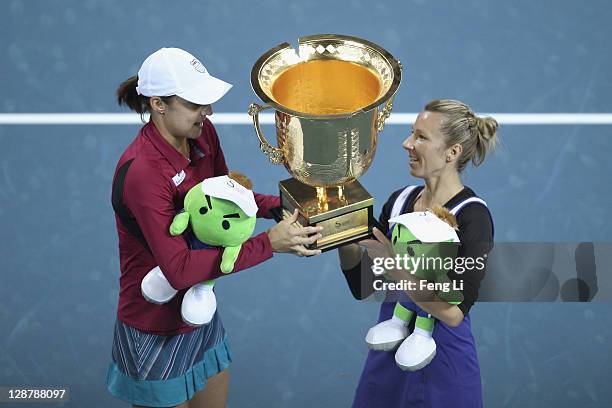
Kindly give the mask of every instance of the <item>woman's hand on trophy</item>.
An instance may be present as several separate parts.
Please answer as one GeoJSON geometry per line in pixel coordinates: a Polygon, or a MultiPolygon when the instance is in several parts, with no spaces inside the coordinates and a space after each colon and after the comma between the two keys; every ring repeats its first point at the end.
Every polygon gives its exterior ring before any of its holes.
{"type": "Polygon", "coordinates": [[[296,209],[291,216],[275,225],[267,231],[273,252],[285,253],[289,252],[299,256],[311,256],[320,254],[322,250],[310,250],[304,246],[314,243],[318,239],[322,238],[320,231],[324,228],[320,227],[298,227],[293,224],[297,222],[298,216],[298,212],[296,209]]]}
{"type": "Polygon", "coordinates": [[[370,258],[394,258],[396,254],[391,242],[378,228],[374,227],[372,231],[374,239],[368,239],[359,241],[359,245],[366,249],[370,258]]]}
{"type": "Polygon", "coordinates": [[[388,278],[395,281],[408,280],[413,280],[415,279],[411,273],[405,269],[399,268],[395,259],[397,254],[391,242],[382,231],[375,227],[372,232],[373,234],[373,239],[368,239],[359,241],[359,245],[365,248],[368,254],[371,259],[379,258],[383,259],[382,263],[385,264],[387,257],[395,260],[391,263],[392,267],[385,267],[383,273],[375,273],[376,276],[384,274],[388,278]]]}

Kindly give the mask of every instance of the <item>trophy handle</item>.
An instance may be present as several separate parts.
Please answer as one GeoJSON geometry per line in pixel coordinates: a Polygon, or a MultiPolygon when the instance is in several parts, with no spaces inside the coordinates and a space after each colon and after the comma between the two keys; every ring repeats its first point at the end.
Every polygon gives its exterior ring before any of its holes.
{"type": "Polygon", "coordinates": [[[384,107],[381,111],[378,112],[378,115],[376,121],[376,126],[377,132],[382,132],[384,129],[386,119],[390,116],[393,106],[393,102],[394,96],[392,96],[386,103],[384,107]]]}
{"type": "Polygon", "coordinates": [[[259,112],[272,107],[270,105],[266,105],[262,106],[255,103],[251,103],[248,110],[248,114],[253,117],[253,123],[258,137],[260,142],[260,148],[262,152],[266,155],[273,164],[283,164],[283,155],[282,150],[278,148],[273,146],[268,142],[263,133],[260,126],[259,119],[259,112]]]}

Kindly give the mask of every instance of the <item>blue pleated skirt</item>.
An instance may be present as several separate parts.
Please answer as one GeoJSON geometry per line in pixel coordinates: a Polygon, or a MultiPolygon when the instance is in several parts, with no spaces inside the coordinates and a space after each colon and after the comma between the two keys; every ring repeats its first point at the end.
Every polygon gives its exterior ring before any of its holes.
{"type": "Polygon", "coordinates": [[[152,407],[172,407],[191,399],[197,392],[205,387],[207,379],[226,369],[232,361],[227,337],[219,316],[216,312],[211,322],[190,332],[171,336],[166,336],[151,334],[140,331],[117,320],[115,326],[111,360],[107,375],[107,388],[112,395],[131,404],[152,407]]]}

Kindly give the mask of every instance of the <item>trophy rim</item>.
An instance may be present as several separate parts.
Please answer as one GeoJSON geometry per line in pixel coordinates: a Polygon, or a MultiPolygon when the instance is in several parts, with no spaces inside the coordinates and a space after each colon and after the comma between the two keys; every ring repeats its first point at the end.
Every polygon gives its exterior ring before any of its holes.
{"type": "Polygon", "coordinates": [[[364,112],[367,112],[383,104],[391,98],[397,91],[400,85],[402,78],[402,66],[399,60],[394,57],[389,51],[374,43],[358,37],[338,34],[316,34],[297,38],[299,44],[315,40],[323,40],[327,39],[340,40],[357,44],[361,46],[366,46],[373,49],[379,53],[390,63],[393,70],[393,81],[385,94],[378,98],[372,103],[364,107],[351,112],[338,114],[310,114],[292,110],[284,106],[279,104],[268,95],[262,88],[259,82],[259,72],[266,61],[275,54],[284,49],[291,48],[290,44],[286,42],[281,43],[262,54],[256,61],[251,70],[251,85],[254,91],[262,101],[276,110],[290,115],[296,117],[308,119],[327,119],[348,118],[364,112]]]}

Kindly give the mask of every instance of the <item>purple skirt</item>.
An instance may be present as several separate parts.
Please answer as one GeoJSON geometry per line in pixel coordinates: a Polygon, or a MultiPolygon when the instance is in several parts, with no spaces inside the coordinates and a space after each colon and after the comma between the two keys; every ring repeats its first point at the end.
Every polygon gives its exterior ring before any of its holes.
{"type": "MultiPolygon", "coordinates": [[[[415,372],[403,371],[396,365],[394,357],[396,351],[369,351],[356,392],[353,404],[353,408],[408,408],[479,408],[483,407],[480,371],[473,336],[471,332],[470,318],[468,314],[457,328],[452,328],[439,321],[436,321],[433,334],[437,346],[436,355],[429,365],[415,372]]],[[[391,318],[395,303],[387,302],[381,304],[379,322],[391,318]]],[[[411,310],[418,307],[412,302],[411,310]]]]}

